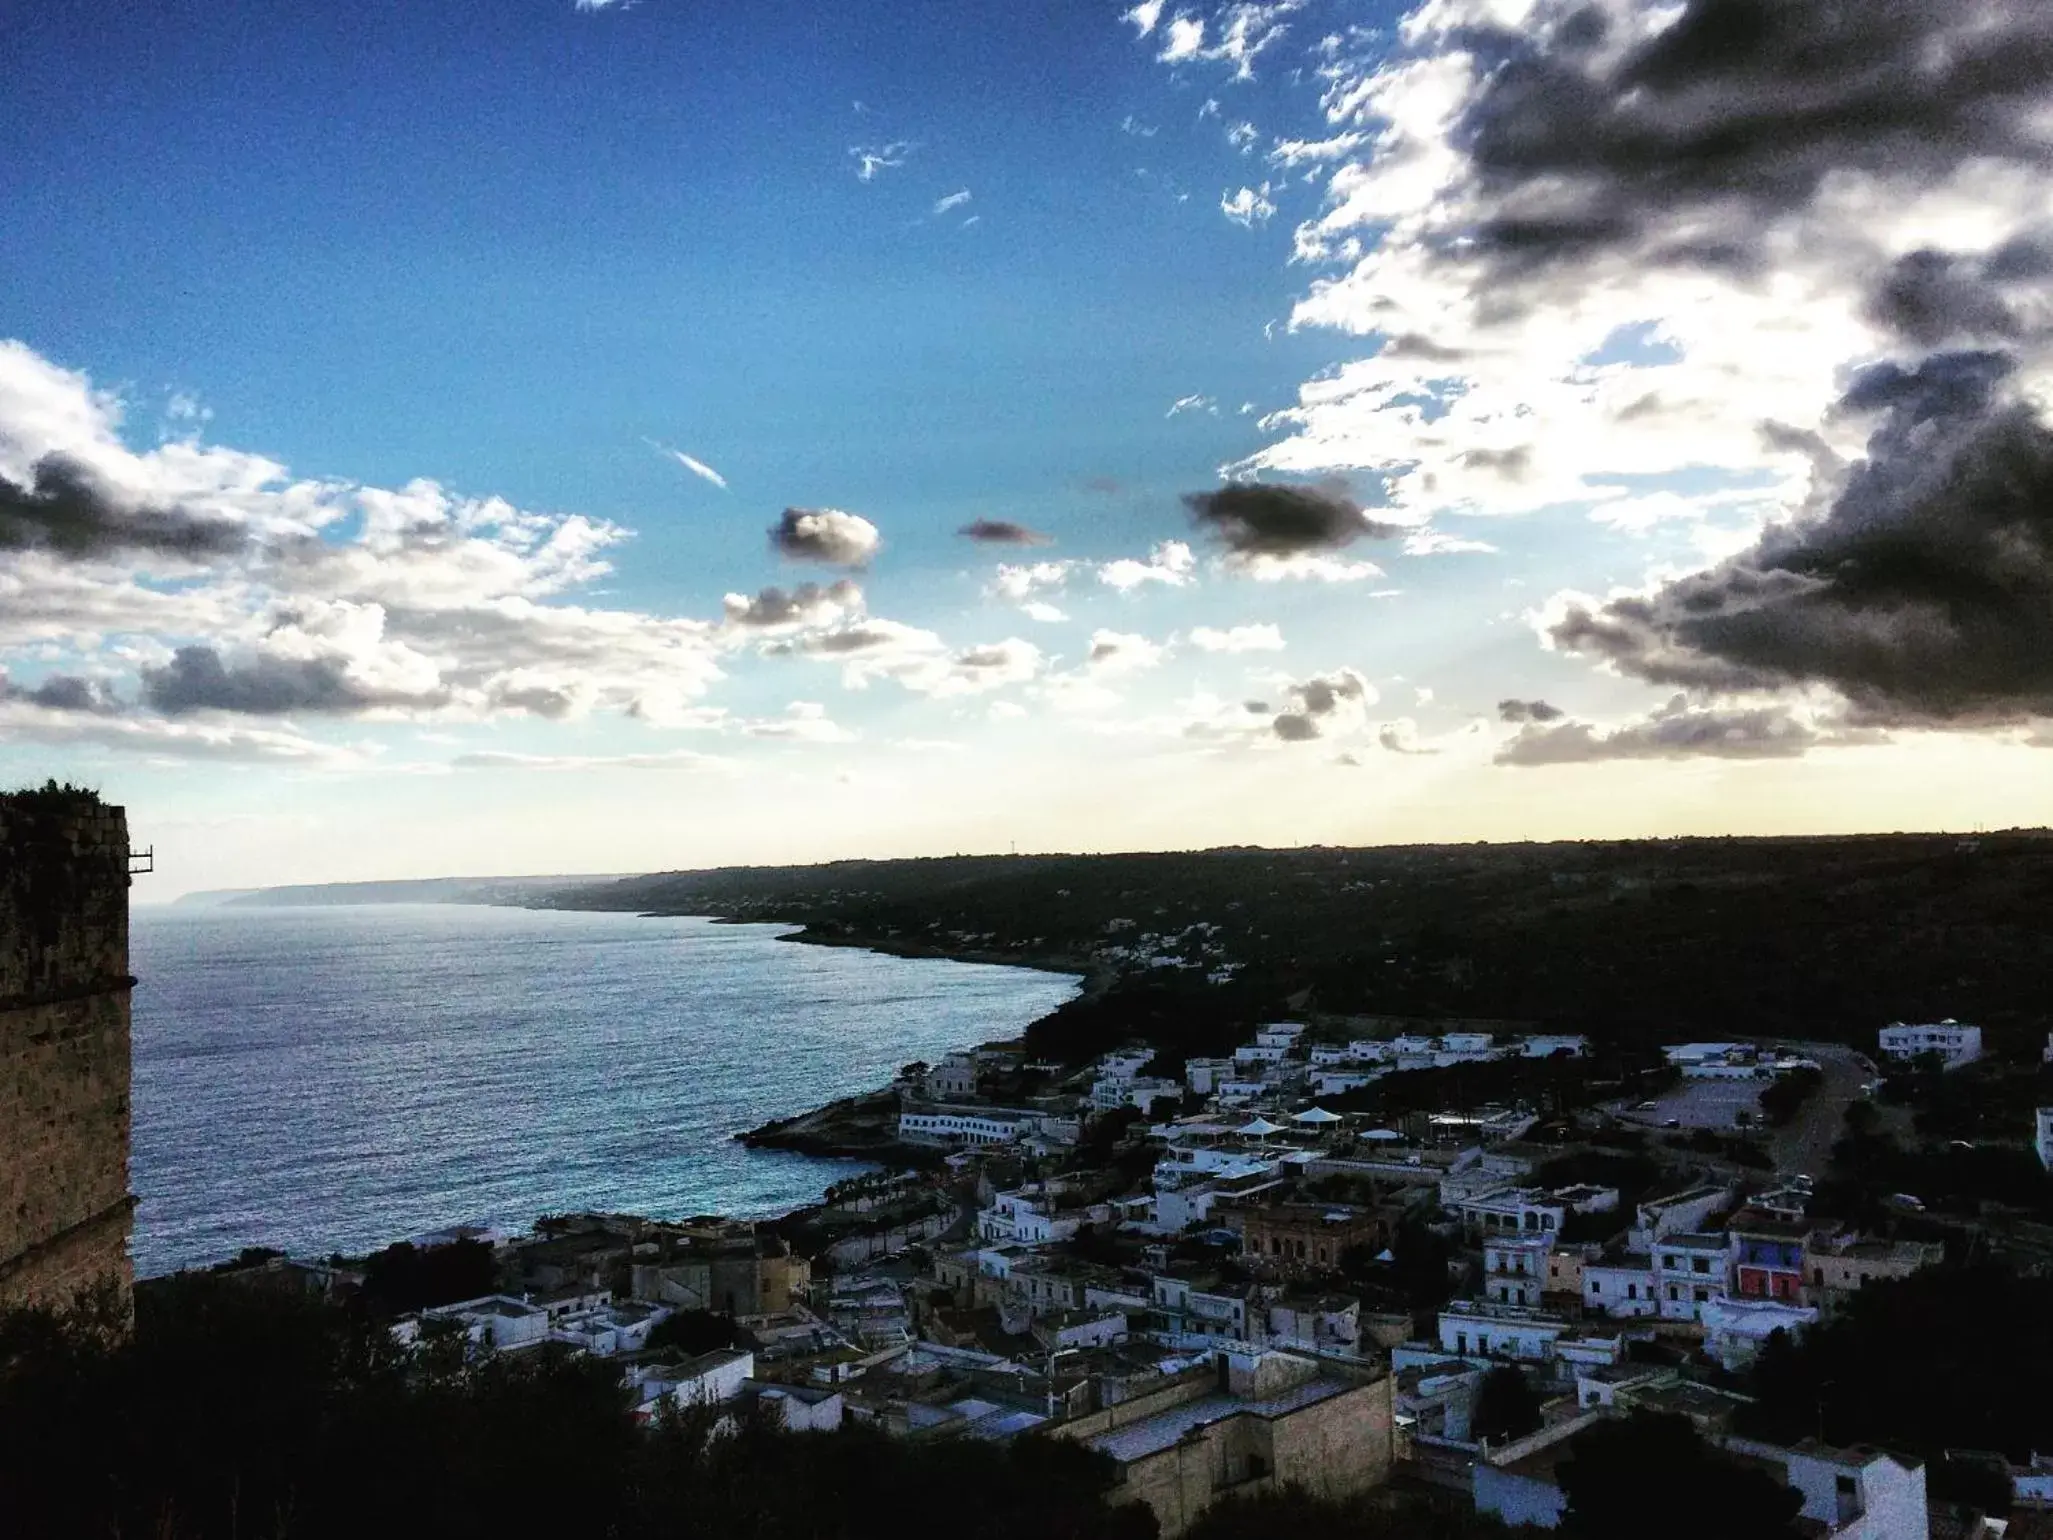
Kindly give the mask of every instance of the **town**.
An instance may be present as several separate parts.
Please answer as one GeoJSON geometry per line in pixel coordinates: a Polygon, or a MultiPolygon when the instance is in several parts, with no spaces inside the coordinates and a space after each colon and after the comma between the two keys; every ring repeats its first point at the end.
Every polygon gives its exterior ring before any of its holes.
{"type": "MultiPolygon", "coordinates": [[[[1117,1465],[1112,1501],[1146,1504],[1166,1537],[1182,1533],[1218,1500],[1294,1488],[1339,1501],[1401,1487],[1509,1524],[1554,1529],[1568,1503],[1559,1471],[1589,1431],[1645,1413],[1684,1420],[1704,1444],[1798,1492],[1807,1533],[1861,1540],[2053,1532],[2053,1462],[1987,1450],[1765,1436],[1753,1388],[1771,1363],[1886,1290],[1973,1256],[2034,1265],[2053,1232],[2029,1211],[1872,1190],[1847,1174],[1863,1150],[1942,1118],[1964,1077],[2029,1089],[2042,1064],[1994,1064],[1977,1027],[1950,1022],[1879,1027],[1872,1048],[1762,1040],[1677,1043],[1630,1065],[1581,1036],[1494,1023],[1309,1017],[1260,1025],[1228,1056],[1182,1059],[1142,1045],[1072,1069],[1001,1041],[904,1068],[894,1089],[898,1164],[838,1182],[817,1205],[776,1220],[559,1215],[524,1236],[460,1225],[356,1262],[251,1252],[219,1272],[250,1283],[339,1297],[370,1289],[395,1307],[394,1338],[414,1348],[517,1355],[546,1348],[614,1363],[640,1420],[690,1406],[798,1432],[864,1424],[902,1440],[1008,1442],[1029,1434],[1087,1445],[1117,1465]]],[[[2053,1107],[2033,1108],[1995,1159],[2053,1165],[2053,1107]]],[[[1974,1156],[1975,1140],[1946,1139],[1947,1155],[1974,1156]]]]}

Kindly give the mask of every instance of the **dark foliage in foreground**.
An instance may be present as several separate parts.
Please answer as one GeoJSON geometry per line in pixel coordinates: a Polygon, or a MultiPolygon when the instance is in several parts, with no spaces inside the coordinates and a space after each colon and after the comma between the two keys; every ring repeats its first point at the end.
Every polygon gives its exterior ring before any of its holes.
{"type": "Polygon", "coordinates": [[[1294,1485],[1272,1494],[1218,1501],[1185,1532],[1185,1540],[1508,1540],[1511,1536],[1537,1533],[1527,1528],[1511,1529],[1491,1516],[1475,1514],[1461,1497],[1382,1491],[1343,1501],[1322,1499],[1294,1485]]]}
{"type": "Polygon", "coordinates": [[[1870,1443],[1936,1457],[1947,1447],[2001,1450],[2021,1464],[2035,1450],[2053,1449],[2053,1410],[2043,1390],[2053,1379],[2053,1278],[2021,1276],[2004,1266],[1929,1269],[1897,1281],[1876,1281],[1858,1290],[1836,1319],[1813,1328],[1795,1345],[1773,1337],[1754,1369],[1753,1392],[1759,1399],[1747,1422],[1748,1431],[1782,1441],[1820,1434],[1833,1444],[1870,1443]]]}
{"type": "Polygon", "coordinates": [[[1746,1466],[1705,1442],[1687,1419],[1677,1416],[1639,1414],[1627,1419],[1599,1423],[1571,1440],[1571,1457],[1557,1468],[1556,1476],[1568,1501],[1560,1534],[1579,1540],[1637,1540],[1653,1531],[1676,1540],[1795,1539],[1802,1496],[1757,1467],[1746,1466]]]}
{"type": "Polygon", "coordinates": [[[1084,1447],[1027,1438],[1007,1447],[978,1443],[914,1446],[861,1430],[791,1436],[744,1420],[734,1433],[710,1438],[711,1414],[695,1411],[644,1429],[631,1416],[615,1366],[543,1350],[467,1363],[453,1340],[410,1362],[373,1320],[305,1298],[196,1274],[148,1286],[138,1294],[134,1336],[124,1337],[114,1311],[0,1316],[0,1531],[20,1536],[208,1540],[431,1535],[441,1540],[544,1534],[625,1539],[712,1536],[850,1537],[902,1533],[910,1514],[975,1514],[977,1532],[1006,1539],[1147,1540],[1155,1528],[1146,1509],[1104,1507],[1110,1464],[1084,1447]]]}

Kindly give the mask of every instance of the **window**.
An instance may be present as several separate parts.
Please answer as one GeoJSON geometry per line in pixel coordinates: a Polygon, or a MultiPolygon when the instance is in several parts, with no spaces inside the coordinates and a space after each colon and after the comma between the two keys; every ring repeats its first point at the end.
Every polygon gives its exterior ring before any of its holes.
{"type": "Polygon", "coordinates": [[[1636,1300],[1638,1296],[1636,1284],[1629,1283],[1627,1287],[1627,1298],[1636,1300]]]}
{"type": "Polygon", "coordinates": [[[1692,1272],[1699,1274],[1705,1274],[1709,1272],[1710,1266],[1708,1259],[1701,1257],[1692,1259],[1692,1272]]]}
{"type": "Polygon", "coordinates": [[[1591,1294],[1597,1295],[1602,1293],[1602,1284],[1600,1279],[1593,1278],[1589,1280],[1589,1287],[1591,1294]]]}
{"type": "Polygon", "coordinates": [[[1668,1286],[1667,1297],[1672,1302],[1676,1302],[1680,1300],[1681,1292],[1678,1286],[1672,1284],[1668,1286]]]}
{"type": "Polygon", "coordinates": [[[1670,1270],[1681,1271],[1684,1262],[1681,1257],[1674,1255],[1666,1255],[1663,1260],[1664,1267],[1670,1270]]]}

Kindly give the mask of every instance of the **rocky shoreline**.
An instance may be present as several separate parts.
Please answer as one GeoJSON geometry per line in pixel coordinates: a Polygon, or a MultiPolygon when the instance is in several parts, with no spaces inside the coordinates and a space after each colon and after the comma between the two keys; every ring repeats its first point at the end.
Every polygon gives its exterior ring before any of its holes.
{"type": "MultiPolygon", "coordinates": [[[[855,1159],[882,1164],[919,1168],[937,1164],[940,1155],[932,1148],[899,1142],[896,1132],[898,1101],[895,1090],[889,1087],[844,1098],[737,1133],[732,1138],[747,1147],[782,1150],[819,1157],[855,1159]]],[[[955,949],[897,939],[826,933],[816,926],[805,925],[778,939],[810,945],[857,948],[896,956],[1038,969],[1078,977],[1084,997],[1103,992],[1111,976],[1072,957],[955,949]]],[[[778,923],[716,915],[715,924],[778,923]]],[[[675,915],[685,911],[655,910],[650,915],[675,915]]]]}

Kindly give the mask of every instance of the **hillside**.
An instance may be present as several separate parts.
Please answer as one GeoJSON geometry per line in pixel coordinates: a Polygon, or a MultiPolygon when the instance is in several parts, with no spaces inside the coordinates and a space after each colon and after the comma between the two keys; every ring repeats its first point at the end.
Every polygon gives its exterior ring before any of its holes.
{"type": "Polygon", "coordinates": [[[546,900],[554,906],[700,914],[801,924],[810,940],[1075,967],[1110,983],[1107,999],[1065,1009],[1164,1018],[1240,1021],[1283,1010],[1533,1020],[1630,1039],[1748,1033],[1863,1040],[1888,1020],[1952,1016],[1981,1022],[1999,1042],[2044,1033],[2053,992],[2053,836],[2026,831],[1966,838],[1936,835],[1271,850],[1234,847],[1194,853],[949,858],[666,873],[565,889],[546,900]]]}

